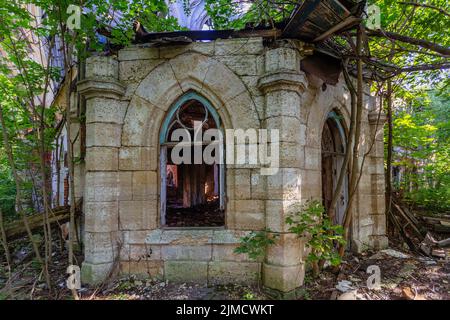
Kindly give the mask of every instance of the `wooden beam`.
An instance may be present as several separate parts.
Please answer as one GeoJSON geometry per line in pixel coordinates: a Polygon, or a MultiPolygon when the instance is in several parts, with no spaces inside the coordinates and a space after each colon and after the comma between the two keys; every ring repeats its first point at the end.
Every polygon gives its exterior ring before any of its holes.
{"type": "Polygon", "coordinates": [[[338,24],[334,26],[318,37],[313,40],[313,42],[317,42],[322,41],[326,39],[335,33],[344,28],[350,25],[356,23],[358,23],[362,20],[359,18],[357,18],[353,16],[350,16],[338,24]]]}
{"type": "MultiPolygon", "coordinates": [[[[53,226],[57,225],[62,224],[69,221],[70,215],[70,208],[69,206],[53,208],[49,216],[49,223],[53,226]]],[[[26,230],[22,219],[5,224],[5,232],[8,240],[16,239],[26,234],[26,230]]],[[[27,217],[29,225],[31,231],[40,230],[43,226],[44,223],[43,218],[43,213],[37,213],[27,217]]],[[[81,204],[81,198],[76,205],[76,216],[80,216],[81,204]]]]}

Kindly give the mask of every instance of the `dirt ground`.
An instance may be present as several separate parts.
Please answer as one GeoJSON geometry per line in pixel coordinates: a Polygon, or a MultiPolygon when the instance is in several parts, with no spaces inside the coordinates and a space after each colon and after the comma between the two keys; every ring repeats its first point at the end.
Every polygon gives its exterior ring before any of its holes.
{"type": "MultiPolygon", "coordinates": [[[[360,255],[347,254],[338,272],[326,269],[318,278],[314,279],[307,273],[304,286],[297,292],[297,299],[304,300],[322,299],[390,300],[406,299],[413,300],[450,300],[450,260],[437,260],[411,253],[399,247],[376,253],[370,251],[360,255]],[[367,268],[374,265],[379,266],[381,274],[381,289],[368,289],[367,284],[368,277],[367,268]],[[337,285],[341,290],[336,289],[337,285]]],[[[79,293],[81,299],[118,300],[185,300],[189,299],[200,300],[255,300],[272,299],[258,286],[241,286],[237,285],[217,286],[210,286],[194,284],[181,284],[137,279],[132,277],[123,277],[109,282],[98,288],[82,287],[79,293]]],[[[66,252],[55,249],[53,256],[53,263],[50,270],[53,285],[51,293],[48,289],[40,265],[30,258],[29,249],[20,249],[13,253],[18,267],[9,275],[5,262],[0,259],[0,299],[73,299],[65,286],[66,252]]],[[[20,243],[15,246],[20,248],[20,243]]]]}
{"type": "Polygon", "coordinates": [[[330,272],[325,272],[317,279],[306,278],[305,298],[312,299],[334,299],[379,300],[397,300],[401,299],[414,300],[450,300],[450,261],[430,259],[430,258],[402,252],[398,250],[391,249],[376,253],[367,252],[361,255],[349,255],[341,266],[338,276],[330,272]],[[367,273],[368,267],[374,265],[380,268],[381,281],[379,289],[369,289],[366,282],[371,274],[367,273]],[[336,290],[336,286],[343,281],[349,281],[348,286],[352,287],[345,293],[336,290]],[[392,256],[400,253],[400,256],[392,256]]]}

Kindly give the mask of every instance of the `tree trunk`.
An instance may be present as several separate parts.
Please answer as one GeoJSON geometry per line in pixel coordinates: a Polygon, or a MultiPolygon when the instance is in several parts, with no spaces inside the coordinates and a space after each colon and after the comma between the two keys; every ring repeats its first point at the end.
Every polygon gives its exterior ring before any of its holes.
{"type": "Polygon", "coordinates": [[[60,196],[60,188],[61,176],[60,157],[60,148],[62,149],[62,144],[60,147],[59,143],[59,136],[57,136],[57,138],[55,150],[55,156],[56,176],[57,174],[56,181],[57,179],[56,184],[57,185],[56,192],[56,203],[53,205],[56,207],[63,205],[59,202],[60,196]]]}
{"type": "MultiPolygon", "coordinates": [[[[356,48],[357,54],[357,97],[355,127],[355,133],[352,157],[352,168],[350,173],[349,194],[348,204],[344,214],[344,239],[348,239],[349,237],[352,218],[352,207],[355,194],[359,179],[358,180],[359,168],[359,150],[361,130],[361,123],[363,104],[363,68],[361,56],[362,56],[362,38],[363,28],[360,24],[358,28],[356,48]]],[[[345,245],[341,245],[339,248],[339,253],[341,257],[344,255],[345,249],[345,245]]]]}
{"type": "Polygon", "coordinates": [[[356,102],[355,91],[352,83],[345,66],[344,67],[344,72],[345,80],[350,92],[351,98],[351,119],[348,137],[346,144],[345,156],[339,175],[337,183],[329,209],[330,212],[334,212],[335,207],[339,198],[342,188],[345,176],[347,172],[351,156],[351,150],[353,143],[353,138],[355,134],[356,120],[356,102]]]}
{"type": "Polygon", "coordinates": [[[1,207],[0,208],[0,229],[2,240],[2,245],[4,249],[5,255],[6,260],[9,268],[11,271],[11,258],[6,235],[4,226],[3,217],[3,213],[1,207]]]}
{"type": "MultiPolygon", "coordinates": [[[[65,98],[66,102],[65,118],[66,122],[67,138],[67,152],[68,174],[70,198],[70,211],[69,234],[69,254],[68,258],[69,266],[74,265],[74,252],[73,245],[75,238],[75,215],[76,213],[75,202],[74,165],[74,161],[73,144],[71,140],[71,113],[70,115],[71,104],[72,72],[73,56],[74,42],[66,43],[66,33],[67,29],[61,16],[61,7],[59,7],[60,13],[60,19],[59,23],[61,30],[61,35],[63,54],[65,73],[65,85],[67,89],[65,98]]],[[[79,299],[76,289],[72,289],[72,294],[75,300],[79,299]]],[[[76,41],[76,34],[72,36],[72,40],[76,41]]]]}
{"type": "MultiPolygon", "coordinates": [[[[45,151],[44,116],[44,112],[41,112],[40,127],[38,131],[39,151],[40,167],[42,183],[42,190],[43,208],[44,206],[43,215],[43,229],[44,233],[45,247],[44,272],[48,288],[51,292],[51,284],[49,272],[49,263],[51,262],[52,252],[52,239],[51,226],[49,222],[49,211],[50,209],[48,199],[49,194],[47,188],[47,181],[48,177],[45,166],[45,151]]],[[[44,105],[43,109],[46,107],[44,105]]]]}

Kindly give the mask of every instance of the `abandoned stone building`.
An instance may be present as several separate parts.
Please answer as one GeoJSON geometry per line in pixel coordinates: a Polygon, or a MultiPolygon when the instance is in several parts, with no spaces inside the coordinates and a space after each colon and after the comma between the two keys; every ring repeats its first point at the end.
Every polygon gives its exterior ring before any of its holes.
{"type": "MultiPolygon", "coordinates": [[[[325,206],[329,204],[343,160],[350,119],[350,95],[341,72],[327,78],[322,74],[336,69],[325,57],[323,63],[305,42],[281,39],[268,42],[263,35],[185,43],[135,44],[120,50],[114,55],[89,57],[81,74],[71,108],[75,119],[80,119],[79,113],[85,114],[85,121],[73,123],[76,154],[85,160],[76,165],[76,196],[83,199],[83,234],[85,259],[82,266],[82,281],[97,284],[115,271],[176,281],[192,281],[204,283],[255,283],[261,277],[264,286],[287,293],[302,285],[305,272],[305,241],[289,231],[285,219],[292,205],[312,199],[322,200],[325,206]],[[179,126],[188,126],[194,121],[200,121],[205,128],[230,129],[279,129],[279,169],[272,175],[261,174],[261,165],[251,163],[174,164],[169,155],[174,145],[171,133],[179,126]],[[242,237],[250,232],[265,229],[279,235],[275,245],[268,247],[264,260],[254,262],[246,255],[233,252],[242,237]]],[[[363,114],[361,155],[368,152],[352,211],[350,250],[386,247],[383,152],[383,115],[379,113],[375,97],[371,96],[367,84],[363,114]]],[[[341,223],[348,197],[345,186],[336,209],[335,223],[341,223]]],[[[230,142],[225,140],[225,150],[230,142]]]]}

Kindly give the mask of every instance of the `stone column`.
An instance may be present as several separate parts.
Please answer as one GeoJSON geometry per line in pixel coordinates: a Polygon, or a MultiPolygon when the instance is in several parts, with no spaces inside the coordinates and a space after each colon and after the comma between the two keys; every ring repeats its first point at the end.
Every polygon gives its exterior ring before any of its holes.
{"type": "Polygon", "coordinates": [[[118,80],[118,61],[111,57],[96,57],[89,58],[86,62],[86,78],[78,83],[79,93],[86,99],[86,147],[84,201],[85,227],[85,260],[82,266],[82,281],[93,284],[103,281],[111,272],[118,254],[118,227],[119,223],[118,214],[118,203],[121,191],[120,185],[121,176],[118,171],[118,154],[121,143],[121,128],[126,110],[126,102],[120,100],[126,90],[118,80]]]}
{"type": "Polygon", "coordinates": [[[267,177],[266,226],[269,230],[278,236],[276,244],[268,248],[263,266],[263,282],[265,287],[279,291],[284,295],[294,290],[303,284],[304,276],[304,267],[303,258],[304,242],[294,234],[289,232],[285,221],[290,206],[302,200],[301,194],[302,170],[304,162],[303,146],[301,132],[302,125],[300,119],[301,96],[306,86],[306,77],[300,70],[300,56],[297,50],[287,48],[277,48],[265,52],[265,73],[258,83],[260,90],[265,94],[265,113],[264,117],[265,127],[270,130],[278,128],[280,135],[279,155],[280,167],[278,173],[267,177]]]}
{"type": "Polygon", "coordinates": [[[370,237],[370,242],[375,249],[383,249],[388,247],[388,238],[386,234],[386,215],[385,192],[384,150],[384,125],[387,119],[386,115],[383,112],[379,113],[379,110],[374,110],[369,113],[368,117],[370,128],[371,136],[376,138],[375,139],[370,158],[370,164],[371,195],[372,199],[371,204],[371,216],[373,223],[373,229],[372,234],[370,237]]]}

